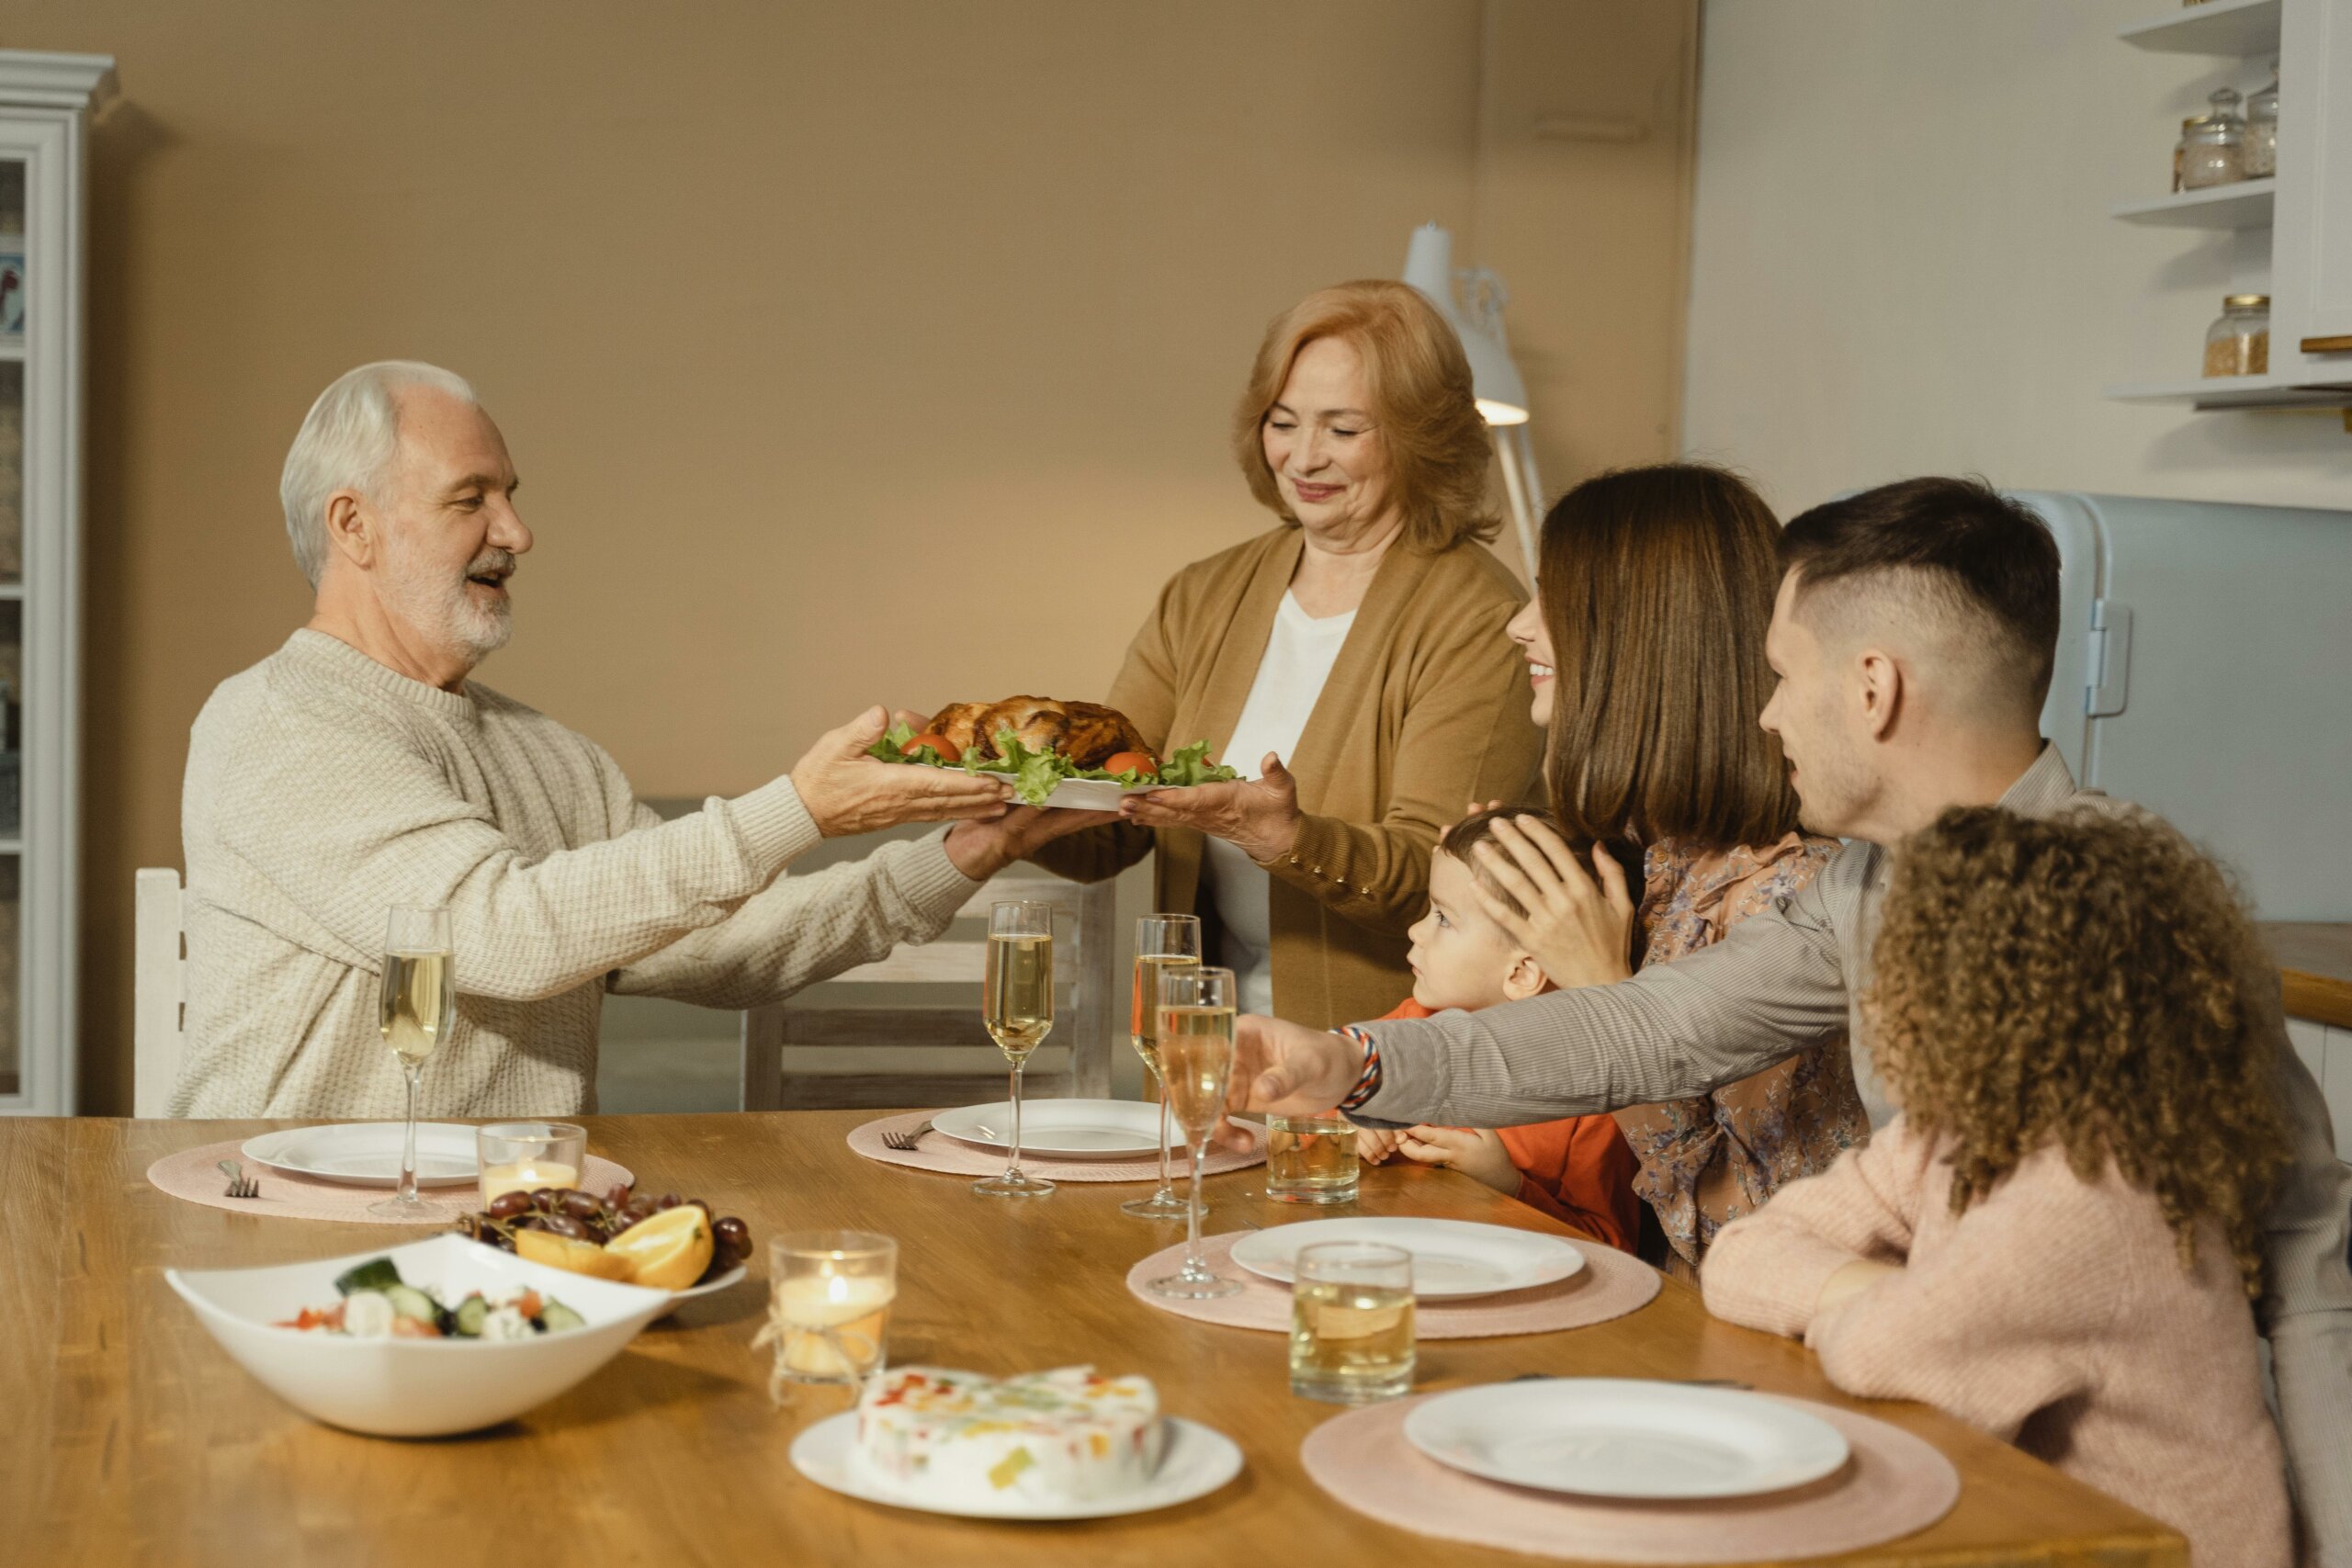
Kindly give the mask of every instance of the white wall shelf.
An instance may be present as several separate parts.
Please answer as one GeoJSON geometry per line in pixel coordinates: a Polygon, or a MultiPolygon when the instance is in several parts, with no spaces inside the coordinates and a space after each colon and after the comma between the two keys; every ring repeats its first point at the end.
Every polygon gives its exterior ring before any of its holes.
{"type": "Polygon", "coordinates": [[[2307,378],[2267,376],[2180,378],[2173,381],[2117,384],[2103,389],[2103,396],[2114,400],[2163,404],[2183,404],[2200,409],[2297,408],[2352,408],[2352,378],[2341,386],[2313,385],[2307,378]]]}
{"type": "Polygon", "coordinates": [[[2184,6],[2119,28],[2118,36],[2136,47],[2154,51],[2245,57],[2275,53],[2280,48],[2282,0],[2206,0],[2201,4],[2184,6]]]}
{"type": "Polygon", "coordinates": [[[2266,177],[2121,204],[2110,209],[2114,219],[2146,226],[2224,231],[2270,226],[2274,217],[2276,180],[2266,177]]]}

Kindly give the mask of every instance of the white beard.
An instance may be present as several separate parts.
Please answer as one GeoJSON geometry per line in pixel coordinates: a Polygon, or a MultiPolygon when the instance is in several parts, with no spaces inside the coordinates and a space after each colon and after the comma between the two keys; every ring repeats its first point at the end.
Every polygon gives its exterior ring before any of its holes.
{"type": "MultiPolygon", "coordinates": [[[[472,600],[467,577],[440,578],[439,570],[416,563],[396,536],[390,547],[381,592],[388,605],[437,649],[461,660],[469,669],[506,644],[512,634],[511,602],[503,594],[488,605],[472,600]]],[[[479,570],[486,562],[478,558],[465,570],[479,570]]]]}

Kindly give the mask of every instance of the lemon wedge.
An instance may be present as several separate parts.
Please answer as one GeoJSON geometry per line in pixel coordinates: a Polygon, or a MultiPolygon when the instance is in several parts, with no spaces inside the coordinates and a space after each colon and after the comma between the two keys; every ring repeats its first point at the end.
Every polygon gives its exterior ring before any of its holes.
{"type": "Polygon", "coordinates": [[[652,1215],[611,1238],[605,1250],[625,1260],[630,1281],[650,1288],[678,1291],[692,1287],[706,1270],[713,1256],[714,1244],[709,1217],[698,1204],[687,1203],[652,1215]]]}

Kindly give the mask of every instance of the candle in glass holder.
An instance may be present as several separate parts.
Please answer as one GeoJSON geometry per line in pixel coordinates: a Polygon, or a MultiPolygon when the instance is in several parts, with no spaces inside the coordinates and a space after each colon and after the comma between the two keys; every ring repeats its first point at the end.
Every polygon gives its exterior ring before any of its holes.
{"type": "Polygon", "coordinates": [[[487,1125],[476,1131],[481,1201],[485,1209],[504,1192],[543,1189],[566,1190],[578,1188],[585,1161],[586,1130],[575,1124],[546,1122],[526,1122],[487,1125]]]}
{"type": "Polygon", "coordinates": [[[896,1292],[897,1244],[891,1237],[859,1232],[797,1232],[771,1240],[771,1319],[754,1343],[775,1345],[775,1377],[778,1382],[854,1382],[882,1369],[888,1322],[896,1292]]]}

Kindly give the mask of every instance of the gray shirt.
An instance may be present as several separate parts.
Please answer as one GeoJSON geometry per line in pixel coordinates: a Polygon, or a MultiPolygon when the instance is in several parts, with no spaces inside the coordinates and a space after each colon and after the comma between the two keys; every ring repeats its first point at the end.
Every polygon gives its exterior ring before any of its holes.
{"type": "MultiPolygon", "coordinates": [[[[1862,1041],[1854,1006],[1887,879],[1887,854],[1879,845],[1852,842],[1807,886],[1731,929],[1718,943],[1614,985],[1560,991],[1478,1011],[1363,1025],[1381,1051],[1381,1087],[1351,1116],[1376,1124],[1514,1125],[1692,1096],[1748,1077],[1843,1030],[1862,1041]]],[[[2337,1160],[2327,1111],[2317,1085],[2287,1041],[2275,972],[2265,972],[2260,995],[2266,1030],[2275,1037],[2294,1157],[2270,1215],[2261,1325],[2269,1339],[2286,1440],[2302,1511],[2324,1568],[2352,1568],[2352,1169],[2337,1160]]],[[[2024,816],[2046,816],[2076,805],[2128,809],[2098,792],[2079,789],[2054,747],[2048,747],[1998,803],[2024,816]]],[[[1857,1051],[1857,1077],[1870,1093],[1865,1052],[1857,1051]]]]}

